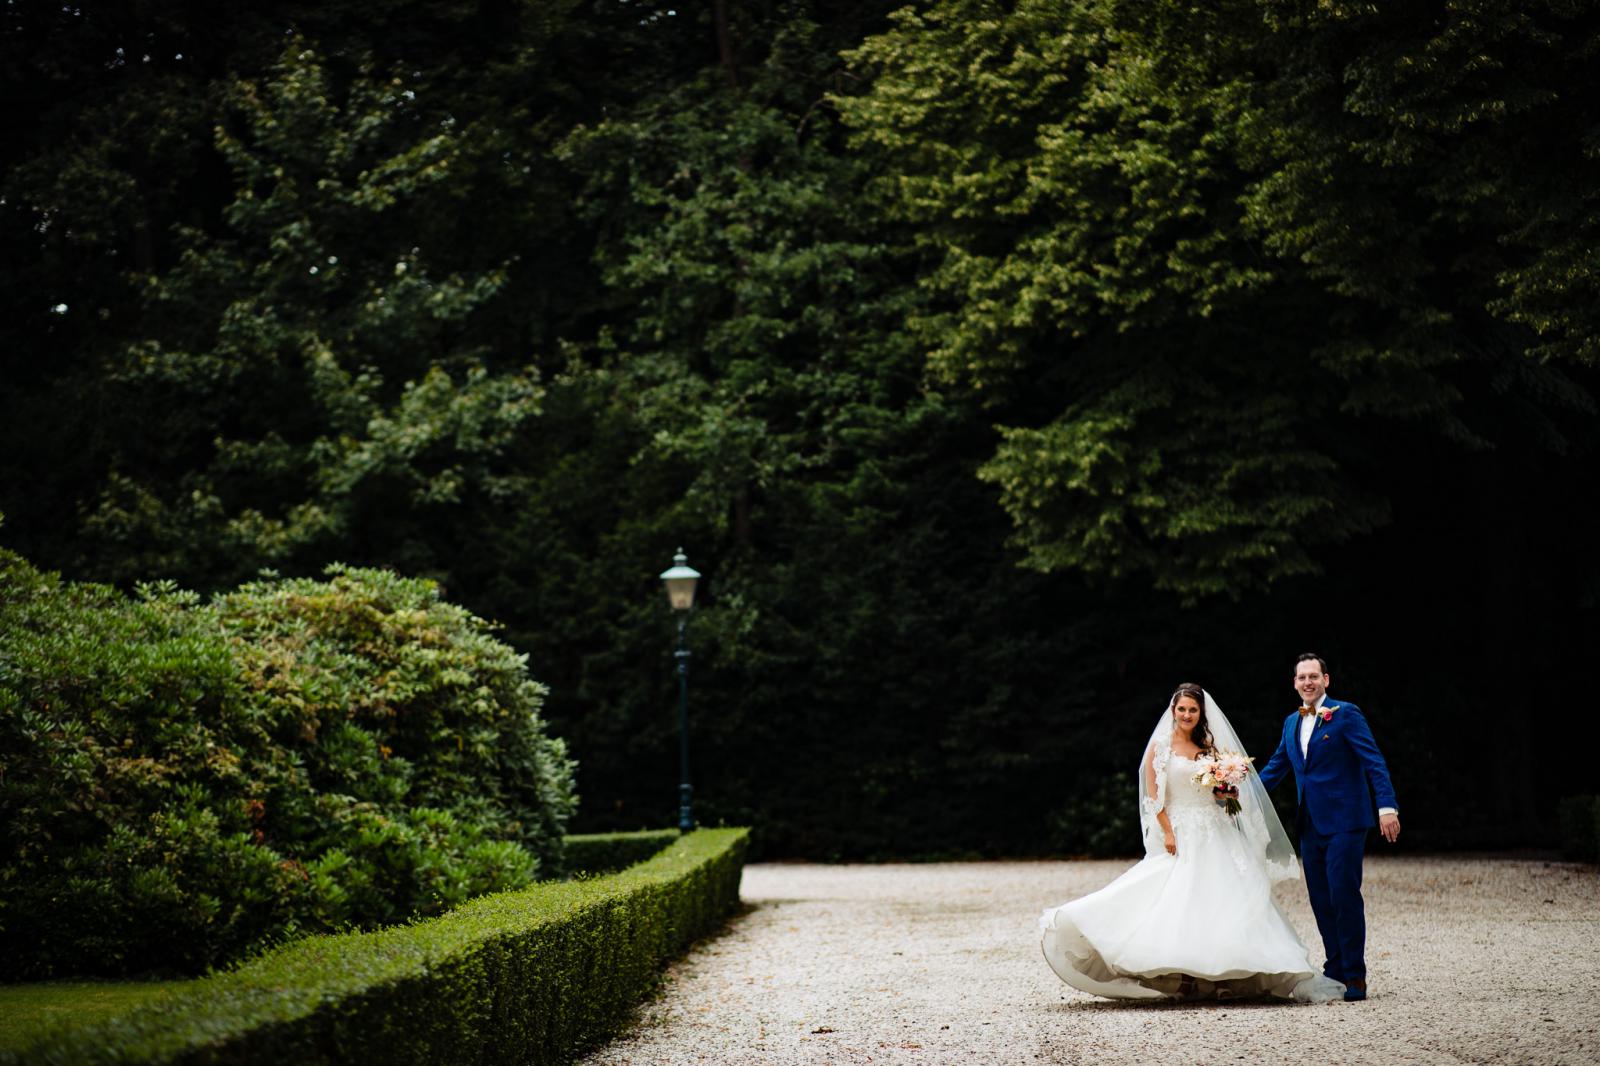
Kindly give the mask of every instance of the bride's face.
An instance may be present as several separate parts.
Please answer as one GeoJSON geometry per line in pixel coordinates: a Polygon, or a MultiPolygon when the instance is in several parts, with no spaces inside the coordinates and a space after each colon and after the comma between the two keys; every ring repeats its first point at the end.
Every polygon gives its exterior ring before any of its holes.
{"type": "Polygon", "coordinates": [[[1201,715],[1201,709],[1198,703],[1192,696],[1182,696],[1176,702],[1173,710],[1176,728],[1179,733],[1186,736],[1190,735],[1201,715]]]}

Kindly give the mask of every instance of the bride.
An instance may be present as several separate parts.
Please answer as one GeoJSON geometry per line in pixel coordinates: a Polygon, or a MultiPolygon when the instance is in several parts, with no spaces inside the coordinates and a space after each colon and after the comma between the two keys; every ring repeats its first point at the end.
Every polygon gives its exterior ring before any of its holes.
{"type": "Polygon", "coordinates": [[[1147,857],[1102,889],[1042,913],[1040,921],[1043,953],[1061,980],[1085,992],[1112,998],[1238,998],[1267,995],[1318,1003],[1340,998],[1344,987],[1316,972],[1305,946],[1271,897],[1272,883],[1300,877],[1298,862],[1275,811],[1253,771],[1232,793],[1196,781],[1204,760],[1215,754],[1245,751],[1216,703],[1197,684],[1178,687],[1146,747],[1140,769],[1140,811],[1147,857]],[[1239,814],[1228,815],[1221,804],[1230,797],[1238,800],[1239,814]]]}

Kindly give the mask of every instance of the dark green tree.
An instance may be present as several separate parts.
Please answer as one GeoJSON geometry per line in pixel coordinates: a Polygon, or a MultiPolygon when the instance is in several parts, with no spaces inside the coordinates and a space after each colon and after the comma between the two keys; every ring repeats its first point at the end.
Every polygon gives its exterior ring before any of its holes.
{"type": "Polygon", "coordinates": [[[314,570],[331,554],[445,573],[440,551],[465,513],[505,497],[507,469],[494,463],[508,433],[536,411],[539,373],[592,304],[588,245],[571,227],[569,178],[550,154],[554,141],[625,87],[592,78],[597,53],[634,53],[636,84],[650,84],[675,63],[670,26],[648,26],[616,4],[574,17],[571,5],[412,3],[294,5],[244,16],[155,1],[114,12],[20,6],[7,23],[5,83],[13,132],[0,197],[8,293],[19,313],[7,317],[2,484],[19,544],[76,572],[122,581],[167,572],[211,588],[268,563],[314,570]],[[646,41],[668,62],[638,59],[646,41]],[[33,470],[51,476],[21,489],[33,470]]]}
{"type": "Polygon", "coordinates": [[[1051,694],[1061,679],[1050,649],[1095,640],[1086,617],[1064,638],[1044,605],[1077,582],[1019,572],[1003,543],[1004,519],[973,472],[990,432],[965,404],[949,402],[927,379],[922,351],[903,323],[918,312],[918,249],[856,195],[870,176],[847,146],[827,95],[846,83],[837,52],[843,30],[788,13],[765,23],[739,23],[740,68],[709,67],[693,82],[573,135],[563,156],[589,179],[582,200],[597,226],[597,259],[611,297],[628,311],[580,354],[593,371],[552,378],[542,424],[555,430],[522,446],[530,486],[515,531],[469,554],[509,580],[482,577],[491,605],[554,688],[550,713],[581,754],[588,825],[627,826],[670,818],[676,737],[670,686],[671,623],[651,576],[680,541],[710,576],[691,628],[695,657],[691,702],[702,817],[756,821],[771,847],[840,856],[915,851],[1037,848],[1022,823],[997,831],[1000,812],[1039,790],[1055,756],[1075,735],[1064,723],[1086,717],[1092,660],[1068,672],[1081,695],[1051,694]],[[583,451],[559,454],[568,418],[589,430],[583,451]]]}
{"type": "Polygon", "coordinates": [[[1582,283],[1560,290],[1568,310],[1552,309],[1554,265],[1575,253],[1544,226],[1589,232],[1594,162],[1582,147],[1594,19],[1566,5],[1468,4],[1444,14],[1246,3],[1190,9],[1176,5],[949,2],[897,14],[895,27],[853,53],[872,88],[839,101],[861,148],[880,160],[879,199],[935,256],[922,335],[939,375],[987,398],[1002,425],[1002,440],[982,475],[998,487],[1031,565],[1114,577],[1138,573],[1191,598],[1321,571],[1324,548],[1369,532],[1392,513],[1375,471],[1394,462],[1393,443],[1420,430],[1471,448],[1562,454],[1589,446],[1593,397],[1571,364],[1588,360],[1590,296],[1582,283]],[[1537,154],[1547,179],[1532,192],[1523,178],[1537,154]]]}

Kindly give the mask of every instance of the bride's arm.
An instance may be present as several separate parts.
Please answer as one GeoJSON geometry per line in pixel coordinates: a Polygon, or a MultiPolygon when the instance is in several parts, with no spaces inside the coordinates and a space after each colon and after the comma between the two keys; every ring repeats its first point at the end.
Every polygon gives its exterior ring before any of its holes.
{"type": "MultiPolygon", "coordinates": [[[[1153,802],[1158,801],[1160,794],[1156,775],[1155,760],[1156,748],[1152,745],[1147,754],[1144,765],[1145,791],[1147,798],[1153,802]]],[[[1156,812],[1156,818],[1162,829],[1166,851],[1170,854],[1175,854],[1176,846],[1175,837],[1167,814],[1164,807],[1156,812]]]]}

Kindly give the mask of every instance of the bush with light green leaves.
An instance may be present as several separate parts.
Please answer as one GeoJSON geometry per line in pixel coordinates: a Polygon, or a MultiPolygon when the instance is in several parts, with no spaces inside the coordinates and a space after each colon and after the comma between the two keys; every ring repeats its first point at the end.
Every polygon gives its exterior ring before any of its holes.
{"type": "Polygon", "coordinates": [[[208,602],[168,585],[143,586],[133,598],[106,587],[65,582],[0,552],[0,951],[7,980],[85,973],[198,972],[308,932],[365,928],[439,912],[483,893],[523,887],[559,865],[562,831],[574,808],[573,769],[562,742],[547,736],[538,713],[545,690],[528,676],[523,658],[493,636],[490,624],[441,599],[434,584],[381,571],[331,567],[327,579],[263,579],[208,602]]]}

